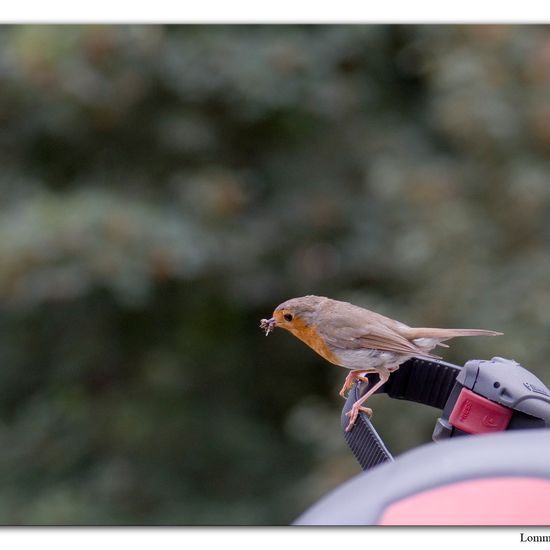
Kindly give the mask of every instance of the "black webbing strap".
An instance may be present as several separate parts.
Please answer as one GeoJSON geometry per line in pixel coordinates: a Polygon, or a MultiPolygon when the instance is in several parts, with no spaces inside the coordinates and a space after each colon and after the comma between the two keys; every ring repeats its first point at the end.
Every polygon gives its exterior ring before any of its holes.
{"type": "MultiPolygon", "coordinates": [[[[403,399],[431,406],[443,410],[461,367],[441,361],[413,358],[400,365],[399,369],[391,375],[388,381],[381,389],[380,393],[387,393],[390,398],[403,399]]],[[[377,379],[377,375],[368,375],[374,377],[368,381],[373,384],[377,379]]]]}
{"type": "MultiPolygon", "coordinates": [[[[461,367],[440,361],[412,358],[401,365],[399,369],[392,374],[386,384],[379,389],[376,393],[385,393],[392,398],[407,400],[438,408],[443,409],[452,390],[457,376],[460,371],[461,367]]],[[[393,457],[384,444],[366,414],[360,413],[352,430],[348,432],[344,431],[345,438],[353,453],[363,469],[366,470],[386,461],[393,461],[393,457]]],[[[378,374],[368,374],[369,385],[357,381],[350,391],[342,413],[342,426],[344,430],[348,424],[349,418],[346,414],[367,389],[378,380],[378,374]]]]}
{"type": "Polygon", "coordinates": [[[345,429],[349,422],[349,417],[345,415],[351,408],[353,404],[361,396],[360,387],[363,383],[355,383],[348,394],[348,398],[342,412],[341,421],[345,439],[362,468],[366,470],[386,461],[394,461],[393,457],[382,441],[366,414],[360,413],[356,420],[352,430],[348,432],[345,429]]]}

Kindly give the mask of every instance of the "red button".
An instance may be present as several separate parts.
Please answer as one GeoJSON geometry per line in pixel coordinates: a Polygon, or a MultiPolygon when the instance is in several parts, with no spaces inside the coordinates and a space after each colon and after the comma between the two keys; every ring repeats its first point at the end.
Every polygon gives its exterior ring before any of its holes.
{"type": "Polygon", "coordinates": [[[460,393],[449,419],[450,424],[463,431],[474,434],[495,432],[505,430],[509,423],[513,411],[510,409],[487,399],[463,387],[460,393]]]}

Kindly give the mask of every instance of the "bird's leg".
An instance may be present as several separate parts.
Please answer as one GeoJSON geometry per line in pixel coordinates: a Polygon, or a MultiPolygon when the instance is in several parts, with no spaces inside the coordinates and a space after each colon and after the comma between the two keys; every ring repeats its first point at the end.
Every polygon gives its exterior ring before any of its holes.
{"type": "Polygon", "coordinates": [[[346,415],[350,417],[350,420],[345,430],[347,432],[351,431],[360,411],[366,412],[370,417],[372,414],[372,410],[365,407],[363,407],[363,403],[372,395],[389,379],[390,371],[384,367],[380,367],[377,369],[380,379],[376,384],[369,389],[369,391],[354,403],[351,409],[346,415]]]}
{"type": "Polygon", "coordinates": [[[360,380],[368,385],[369,379],[361,375],[371,373],[378,372],[374,369],[359,369],[357,370],[353,370],[348,374],[346,378],[343,386],[339,393],[340,396],[346,399],[347,398],[346,393],[352,386],[355,380],[360,380]]]}

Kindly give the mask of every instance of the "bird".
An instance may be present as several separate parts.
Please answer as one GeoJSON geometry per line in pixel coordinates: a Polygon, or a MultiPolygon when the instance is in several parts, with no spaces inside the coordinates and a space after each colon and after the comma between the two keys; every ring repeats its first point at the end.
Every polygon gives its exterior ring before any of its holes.
{"type": "Polygon", "coordinates": [[[435,359],[442,358],[429,352],[437,346],[448,347],[444,342],[454,337],[469,336],[498,336],[504,333],[482,329],[455,329],[414,327],[356,305],[322,296],[309,295],[286,300],[277,306],[270,319],[261,319],[260,326],[268,336],[275,328],[285,329],[301,340],[330,363],[350,370],[339,393],[346,399],[346,392],[353,386],[355,379],[368,384],[367,374],[377,373],[379,379],[362,397],[355,402],[348,413],[349,421],[345,431],[352,430],[360,411],[364,412],[370,417],[373,410],[362,405],[389,379],[391,373],[396,371],[402,363],[413,357],[435,359]]]}

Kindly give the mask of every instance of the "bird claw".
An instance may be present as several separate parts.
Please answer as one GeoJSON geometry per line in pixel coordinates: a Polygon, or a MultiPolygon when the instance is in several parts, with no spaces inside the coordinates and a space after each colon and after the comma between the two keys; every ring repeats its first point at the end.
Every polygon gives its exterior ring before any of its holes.
{"type": "Polygon", "coordinates": [[[351,418],[345,430],[347,432],[351,431],[357,419],[360,412],[364,412],[371,419],[373,412],[371,408],[361,406],[357,407],[354,405],[350,411],[345,414],[351,418]]]}
{"type": "Polygon", "coordinates": [[[345,384],[340,391],[339,394],[342,398],[347,399],[348,395],[347,396],[346,391],[350,389],[348,386],[347,388],[345,384]]]}
{"type": "Polygon", "coordinates": [[[366,371],[353,371],[348,374],[342,387],[339,393],[339,395],[345,399],[350,395],[345,393],[353,386],[355,379],[365,384],[369,385],[369,379],[361,375],[361,373],[366,371]]]}

